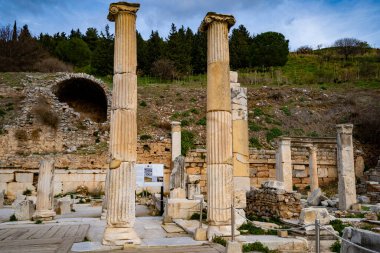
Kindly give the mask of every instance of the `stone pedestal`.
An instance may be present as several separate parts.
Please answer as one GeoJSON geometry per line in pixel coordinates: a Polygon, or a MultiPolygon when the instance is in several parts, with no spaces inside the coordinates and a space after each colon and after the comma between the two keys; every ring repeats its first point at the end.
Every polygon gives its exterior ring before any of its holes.
{"type": "Polygon", "coordinates": [[[31,200],[23,200],[15,206],[15,216],[18,221],[31,220],[34,212],[35,210],[35,206],[31,200]]]}
{"type": "Polygon", "coordinates": [[[339,207],[340,210],[347,210],[351,208],[352,204],[356,203],[356,188],[354,164],[353,144],[352,139],[352,134],[353,124],[341,124],[336,126],[337,128],[337,156],[338,178],[339,207]]]}
{"type": "Polygon", "coordinates": [[[110,146],[111,159],[109,171],[109,184],[107,190],[107,223],[103,239],[103,244],[110,245],[119,245],[140,244],[141,241],[133,229],[135,220],[135,189],[136,185],[135,170],[135,165],[137,157],[137,125],[136,120],[137,98],[137,80],[136,69],[137,65],[136,32],[136,13],[139,8],[139,4],[134,4],[123,2],[110,4],[108,19],[115,22],[114,76],[113,79],[113,91],[111,112],[110,133],[110,146]]]}
{"type": "Polygon", "coordinates": [[[37,191],[36,211],[33,216],[33,220],[52,220],[56,214],[54,210],[53,202],[54,200],[54,183],[53,185],[54,179],[54,160],[42,160],[40,163],[37,191]]]}
{"type": "Polygon", "coordinates": [[[318,174],[317,159],[317,148],[313,146],[309,147],[309,164],[310,182],[310,191],[312,192],[317,189],[319,188],[318,174]]]}
{"type": "Polygon", "coordinates": [[[175,158],[181,155],[181,123],[176,121],[172,121],[174,122],[171,122],[171,128],[172,148],[172,162],[174,162],[175,158]]]}
{"type": "Polygon", "coordinates": [[[208,239],[217,233],[218,229],[227,231],[231,223],[231,209],[233,194],[233,182],[232,131],[231,98],[229,64],[229,54],[228,33],[229,29],[235,22],[234,16],[213,13],[208,13],[205,17],[200,28],[201,31],[207,32],[207,132],[207,176],[208,198],[208,219],[209,223],[208,232],[208,239]]]}
{"type": "Polygon", "coordinates": [[[291,154],[291,138],[285,137],[281,137],[278,143],[278,149],[276,155],[276,180],[284,183],[284,189],[288,191],[292,191],[293,189],[292,171],[291,154]]]}

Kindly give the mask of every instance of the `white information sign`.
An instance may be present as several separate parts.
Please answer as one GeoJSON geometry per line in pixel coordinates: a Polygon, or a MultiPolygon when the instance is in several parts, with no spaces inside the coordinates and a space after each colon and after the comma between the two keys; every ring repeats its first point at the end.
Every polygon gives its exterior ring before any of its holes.
{"type": "Polygon", "coordinates": [[[136,164],[135,168],[136,172],[136,185],[140,187],[157,186],[163,186],[164,166],[163,164],[136,164]]]}

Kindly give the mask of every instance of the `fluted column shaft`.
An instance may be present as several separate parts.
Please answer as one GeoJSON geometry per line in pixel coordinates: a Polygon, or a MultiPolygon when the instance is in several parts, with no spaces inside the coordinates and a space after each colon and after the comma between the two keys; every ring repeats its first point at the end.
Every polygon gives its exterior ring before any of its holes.
{"type": "Polygon", "coordinates": [[[171,128],[172,146],[172,163],[175,159],[175,158],[181,155],[181,123],[176,121],[172,121],[171,124],[172,128],[171,128]]]}
{"type": "Polygon", "coordinates": [[[284,183],[285,190],[290,191],[294,190],[293,189],[292,171],[291,154],[291,139],[286,137],[283,137],[279,140],[278,145],[278,149],[276,155],[276,180],[284,183]]]}
{"type": "Polygon", "coordinates": [[[110,147],[111,161],[108,175],[107,198],[107,225],[103,242],[106,244],[123,245],[126,243],[133,243],[136,236],[132,229],[135,221],[135,188],[136,184],[135,171],[135,165],[137,157],[137,124],[136,120],[137,100],[137,80],[136,69],[137,65],[136,32],[136,15],[139,5],[121,2],[110,5],[108,19],[115,22],[114,70],[110,130],[110,147]]]}
{"type": "Polygon", "coordinates": [[[353,144],[352,137],[353,124],[342,124],[337,126],[337,156],[338,178],[339,210],[347,210],[351,208],[352,204],[356,203],[356,188],[354,164],[353,144]]]}
{"type": "Polygon", "coordinates": [[[319,188],[318,174],[317,155],[317,148],[313,146],[311,147],[309,147],[309,164],[310,182],[310,188],[311,192],[319,188]]]}
{"type": "Polygon", "coordinates": [[[229,79],[229,54],[228,35],[229,27],[234,24],[235,20],[232,16],[223,15],[208,13],[201,26],[202,31],[207,31],[207,141],[207,176],[208,198],[208,218],[210,226],[231,225],[231,214],[230,207],[232,203],[233,190],[232,151],[232,136],[231,97],[229,79]]]}
{"type": "Polygon", "coordinates": [[[54,193],[54,160],[42,160],[40,163],[37,191],[36,211],[32,218],[34,219],[49,220],[53,219],[56,214],[53,207],[54,193]]]}

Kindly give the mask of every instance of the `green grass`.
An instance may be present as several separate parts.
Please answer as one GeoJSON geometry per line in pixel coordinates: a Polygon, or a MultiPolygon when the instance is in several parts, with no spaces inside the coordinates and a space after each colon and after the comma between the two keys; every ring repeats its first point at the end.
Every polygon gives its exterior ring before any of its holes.
{"type": "Polygon", "coordinates": [[[250,122],[249,125],[249,130],[256,132],[260,131],[261,129],[262,131],[262,127],[258,125],[258,124],[254,122],[250,122]]]}
{"type": "Polygon", "coordinates": [[[258,138],[254,137],[251,137],[249,140],[249,146],[254,148],[261,149],[262,147],[262,146],[258,138]]]}
{"type": "Polygon", "coordinates": [[[330,250],[333,252],[337,252],[339,253],[341,248],[341,244],[339,240],[335,241],[330,247],[330,250]]]}
{"type": "Polygon", "coordinates": [[[150,135],[145,134],[140,136],[140,140],[143,140],[141,141],[152,139],[152,136],[150,135]]]}
{"type": "Polygon", "coordinates": [[[243,234],[261,235],[277,235],[277,232],[274,230],[265,230],[259,227],[254,226],[252,223],[243,223],[238,230],[243,234]],[[244,231],[246,230],[247,232],[244,231]]]}
{"type": "Polygon", "coordinates": [[[337,219],[335,220],[330,221],[330,225],[332,225],[332,226],[339,234],[341,236],[343,235],[343,231],[345,227],[349,227],[350,226],[345,224],[340,220],[337,219]]]}
{"type": "Polygon", "coordinates": [[[198,125],[200,125],[205,126],[207,121],[206,118],[207,117],[204,117],[200,119],[195,123],[198,125]]]}
{"type": "Polygon", "coordinates": [[[281,136],[283,134],[281,130],[280,129],[275,127],[276,128],[271,128],[271,129],[267,131],[266,136],[267,141],[268,143],[274,139],[281,136]]]}
{"type": "Polygon", "coordinates": [[[181,154],[184,156],[186,156],[187,152],[191,149],[195,148],[195,137],[194,133],[188,130],[183,130],[181,133],[181,154]]]}
{"type": "Polygon", "coordinates": [[[214,236],[212,239],[213,242],[216,243],[217,243],[225,247],[226,247],[227,243],[227,242],[223,237],[219,236],[214,236]]]}
{"type": "Polygon", "coordinates": [[[287,116],[291,116],[291,114],[290,109],[286,106],[282,107],[279,109],[287,116]]]}
{"type": "Polygon", "coordinates": [[[270,249],[266,246],[265,246],[260,242],[256,242],[254,243],[244,244],[243,247],[243,252],[250,252],[254,251],[257,252],[270,253],[274,253],[277,251],[268,250],[270,249]]]}

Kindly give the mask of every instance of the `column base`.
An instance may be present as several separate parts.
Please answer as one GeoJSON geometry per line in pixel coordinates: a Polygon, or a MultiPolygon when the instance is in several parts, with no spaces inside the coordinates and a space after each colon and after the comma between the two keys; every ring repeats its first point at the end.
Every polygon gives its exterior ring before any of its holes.
{"type": "Polygon", "coordinates": [[[117,246],[129,247],[129,246],[141,244],[141,240],[136,233],[133,228],[124,228],[106,227],[103,238],[103,243],[104,245],[117,246]]]}
{"type": "Polygon", "coordinates": [[[107,212],[107,210],[103,210],[105,211],[102,211],[100,219],[102,220],[106,220],[107,212]]]}
{"type": "Polygon", "coordinates": [[[53,220],[56,215],[56,212],[52,210],[39,210],[41,211],[36,211],[33,215],[32,219],[34,220],[38,220],[47,221],[53,220]]]}
{"type": "MultiPolygon", "coordinates": [[[[209,225],[207,231],[207,239],[210,241],[212,241],[213,237],[219,236],[226,237],[231,237],[232,235],[231,229],[231,225],[219,225],[221,226],[213,225],[209,225]]],[[[240,235],[240,231],[239,231],[235,229],[235,236],[236,236],[240,235]]]]}

